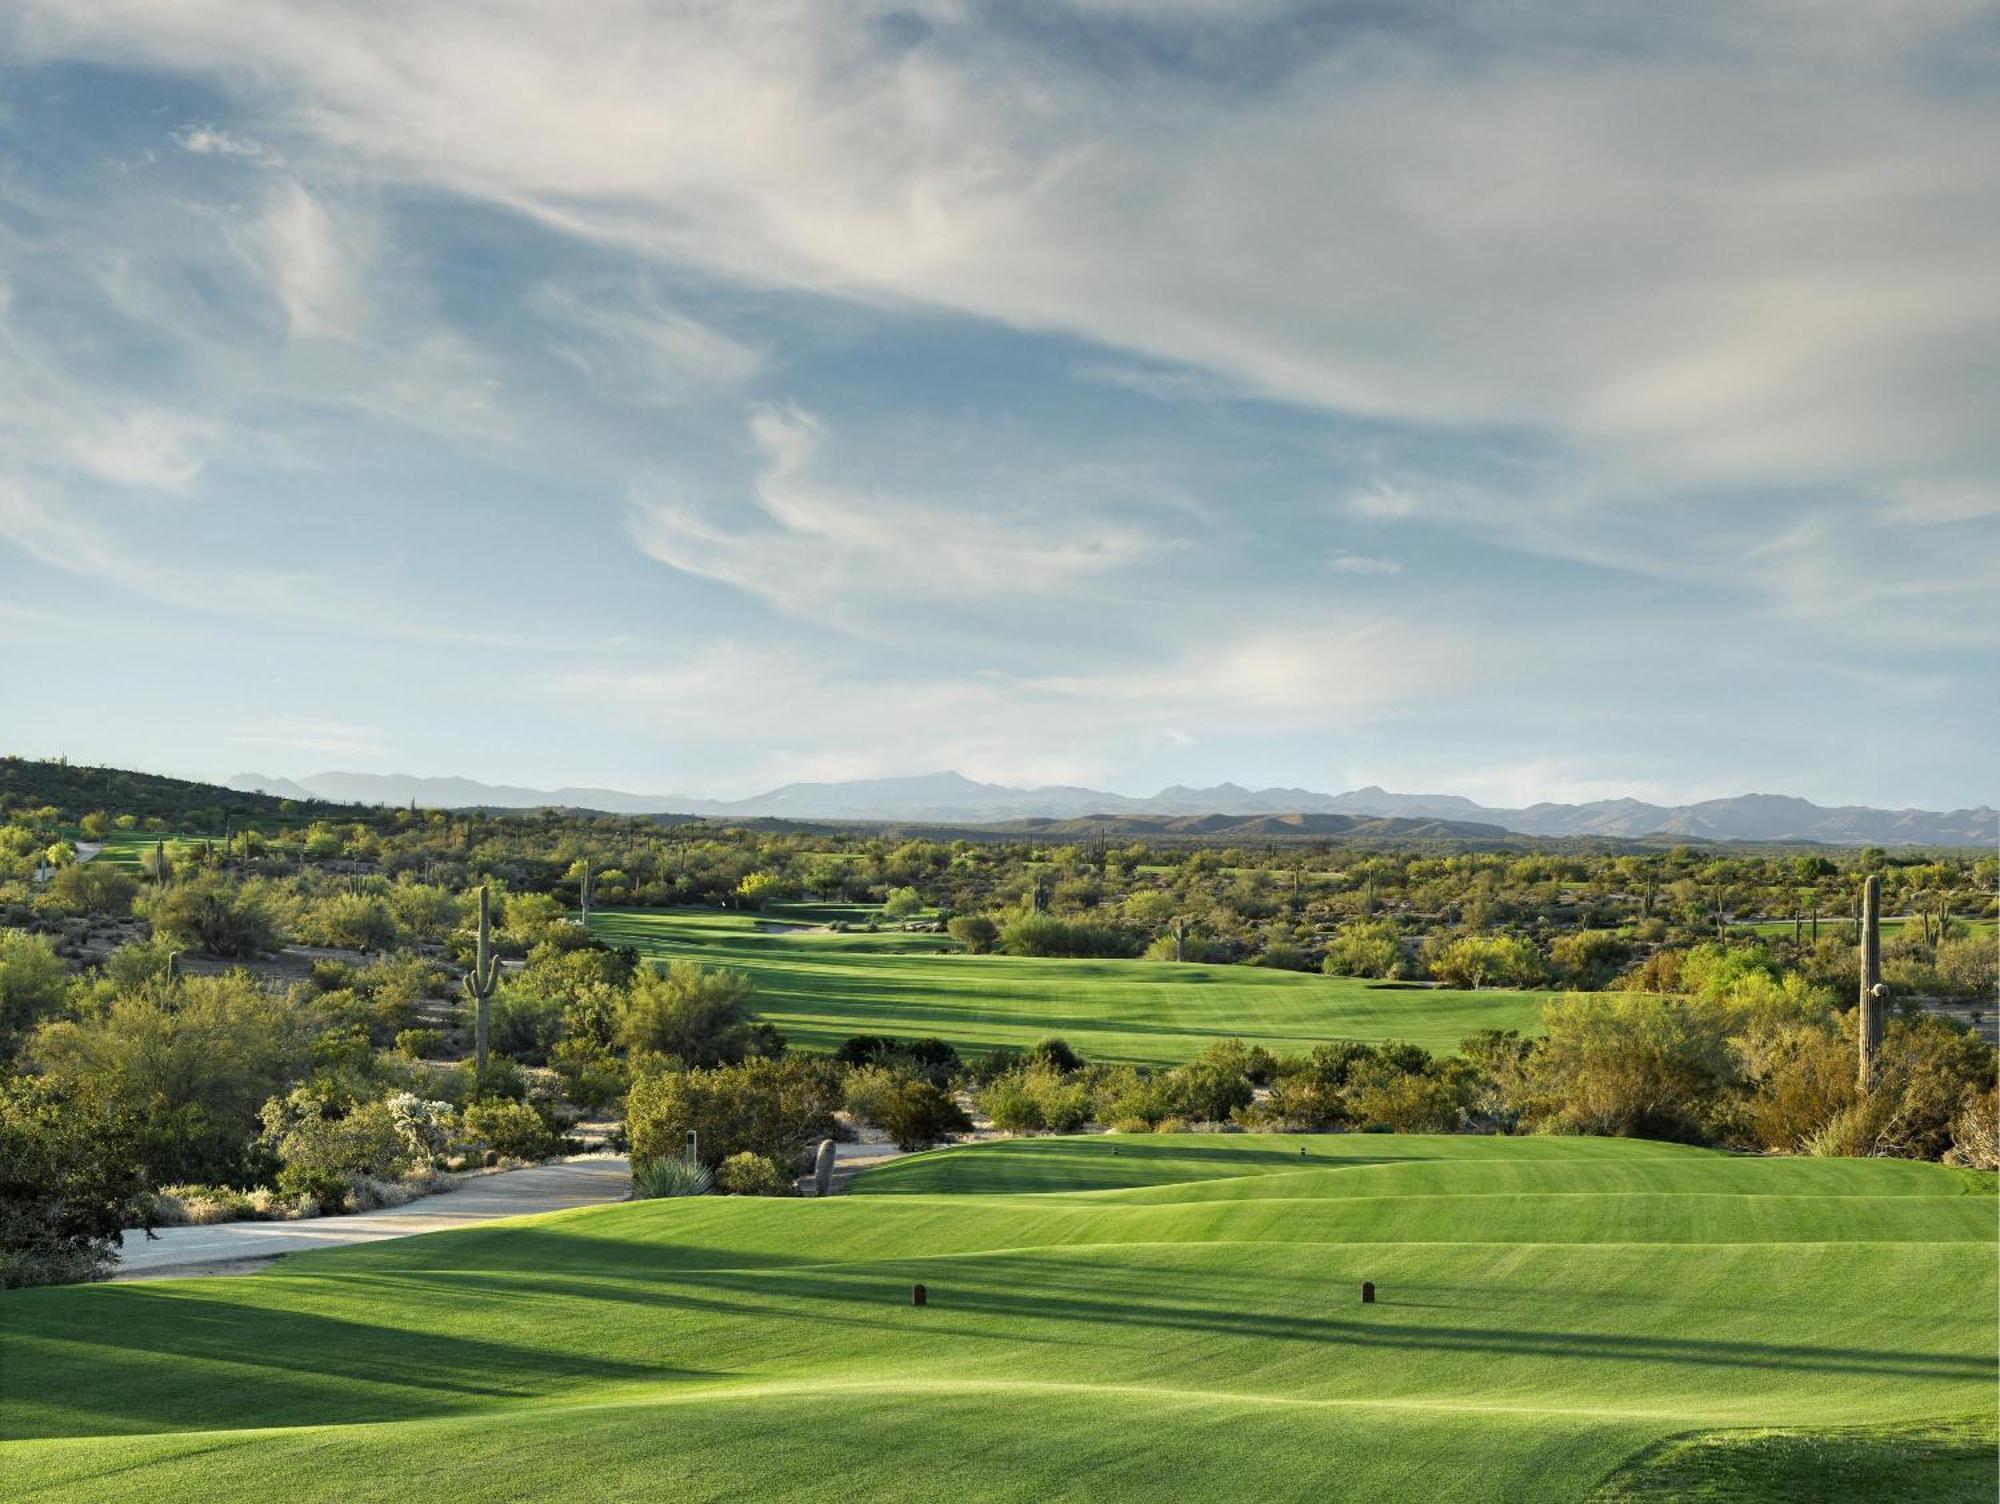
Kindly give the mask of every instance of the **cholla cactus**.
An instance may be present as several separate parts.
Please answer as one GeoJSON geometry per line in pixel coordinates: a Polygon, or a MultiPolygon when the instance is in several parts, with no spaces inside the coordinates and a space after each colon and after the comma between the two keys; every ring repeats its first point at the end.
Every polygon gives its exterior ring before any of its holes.
{"type": "Polygon", "coordinates": [[[413,1157],[426,1167],[433,1167],[443,1159],[457,1125],[457,1112],[448,1102],[423,1100],[410,1092],[402,1092],[389,1097],[387,1104],[397,1132],[409,1148],[413,1157]]]}
{"type": "Polygon", "coordinates": [[[499,964],[491,949],[490,928],[489,889],[485,884],[478,889],[478,922],[475,960],[464,979],[465,991],[475,1004],[475,1074],[483,1075],[487,1062],[490,1001],[497,987],[499,964]]]}

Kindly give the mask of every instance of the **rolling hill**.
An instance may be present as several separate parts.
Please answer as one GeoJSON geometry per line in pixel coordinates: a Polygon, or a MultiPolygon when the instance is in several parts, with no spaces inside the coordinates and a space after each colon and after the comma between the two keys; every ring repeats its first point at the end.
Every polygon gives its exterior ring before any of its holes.
{"type": "Polygon", "coordinates": [[[1556,1504],[1694,1497],[1991,1500],[1995,1403],[1995,1236],[1991,1179],[1910,1162],[1758,1160],[1641,1141],[1399,1136],[1104,1136],[991,1143],[912,1157],[867,1174],[831,1201],[722,1198],[632,1203],[295,1257],[258,1276],[12,1292],[0,1297],[1,1498],[60,1504],[129,1494],[214,1501],[629,1499],[1042,1501],[1370,1500],[1372,1504],[1556,1504]]]}

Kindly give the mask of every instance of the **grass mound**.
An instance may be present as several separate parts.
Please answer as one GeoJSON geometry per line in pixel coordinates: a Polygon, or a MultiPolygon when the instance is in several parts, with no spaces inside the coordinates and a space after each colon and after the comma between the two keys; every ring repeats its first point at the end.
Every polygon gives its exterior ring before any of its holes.
{"type": "Polygon", "coordinates": [[[1183,1064],[1219,1038],[1239,1037],[1284,1053],[1301,1053],[1330,1038],[1410,1040],[1434,1051],[1453,1051],[1464,1037],[1483,1027],[1537,1032],[1543,993],[1473,992],[1374,983],[1244,966],[964,955],[935,933],[845,933],[799,928],[793,920],[811,916],[787,909],[765,916],[698,910],[613,910],[593,912],[590,927],[599,937],[658,959],[686,958],[745,971],[756,985],[758,1015],[778,1027],[796,1048],[827,1052],[855,1034],[942,1037],[969,1055],[1003,1045],[1023,1048],[1057,1034],[1091,1060],[1158,1065],[1183,1064]]]}
{"type": "MultiPolygon", "coordinates": [[[[1746,1428],[1822,1433],[1863,1425],[1909,1427],[1994,1414],[1995,1240],[1991,1180],[1907,1162],[1759,1160],[1634,1141],[1227,1135],[1022,1140],[918,1155],[860,1177],[855,1195],[817,1202],[707,1198],[627,1204],[297,1257],[258,1277],[13,1292],[0,1299],[0,1498],[99,1499],[129,1487],[204,1499],[526,1498],[932,1499],[1068,1499],[1591,1500],[1602,1486],[1641,1488],[1665,1466],[1755,1467],[1746,1428]]],[[[1902,1447],[1910,1476],[1958,1477],[1963,1458],[1902,1447]]]]}

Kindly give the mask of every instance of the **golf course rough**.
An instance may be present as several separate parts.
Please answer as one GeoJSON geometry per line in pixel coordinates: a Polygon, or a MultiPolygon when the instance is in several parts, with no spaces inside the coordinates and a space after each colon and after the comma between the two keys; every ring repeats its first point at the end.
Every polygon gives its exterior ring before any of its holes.
{"type": "Polygon", "coordinates": [[[913,1155],[858,1177],[851,1195],[820,1200],[703,1197],[602,1207],[291,1258],[261,1275],[0,1294],[0,1499],[474,1499],[1453,1501],[1754,1497],[1773,1469],[1810,1499],[1815,1458],[1851,1480],[1895,1476],[1906,1491],[1840,1497],[1989,1498],[1997,1362],[1993,1178],[1917,1162],[1759,1159],[1625,1139],[1241,1135],[1027,1138],[913,1155]]]}

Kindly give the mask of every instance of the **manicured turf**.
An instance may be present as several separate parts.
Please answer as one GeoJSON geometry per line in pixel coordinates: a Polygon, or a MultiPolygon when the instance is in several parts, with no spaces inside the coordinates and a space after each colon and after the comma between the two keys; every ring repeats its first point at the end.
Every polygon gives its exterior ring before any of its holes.
{"type": "Polygon", "coordinates": [[[1090,1060],[1161,1065],[1183,1064],[1218,1038],[1237,1037],[1292,1054],[1329,1039],[1407,1039],[1435,1050],[1449,1050],[1481,1027],[1537,1031],[1544,994],[1416,988],[1239,966],[965,955],[935,934],[839,933],[785,927],[782,911],[765,917],[708,911],[612,910],[592,913],[590,928],[608,942],[634,946],[654,958],[686,957],[746,971],[756,986],[755,1010],[800,1049],[828,1052],[852,1035],[938,1036],[970,1054],[1058,1035],[1090,1060]]]}
{"type": "Polygon", "coordinates": [[[1767,1161],[1623,1140],[1234,1136],[1030,1139],[899,1160],[832,1201],[706,1199],[601,1208],[290,1259],[263,1276],[0,1294],[0,1457],[0,1498],[404,1499],[1148,1500],[1586,1501],[1608,1486],[1638,1500],[1648,1477],[1768,1475],[1773,1430],[1822,1438],[1784,1441],[1788,1482],[1830,1457],[1840,1478],[1889,1478],[1913,1492],[1797,1492],[1795,1498],[1957,1497],[1968,1444],[1993,1435],[1996,1367],[1992,1178],[1895,1161],[1767,1161]],[[1873,1455],[1856,1426],[1899,1427],[1873,1455]],[[1944,1450],[1909,1442],[1953,1421],[1944,1450]],[[1380,1303],[1358,1304],[1359,1280],[1378,1282],[1380,1303]]]}
{"type": "Polygon", "coordinates": [[[107,833],[95,861],[127,869],[138,876],[144,858],[161,842],[165,843],[170,866],[176,860],[198,849],[204,837],[172,833],[116,830],[107,833]]]}

